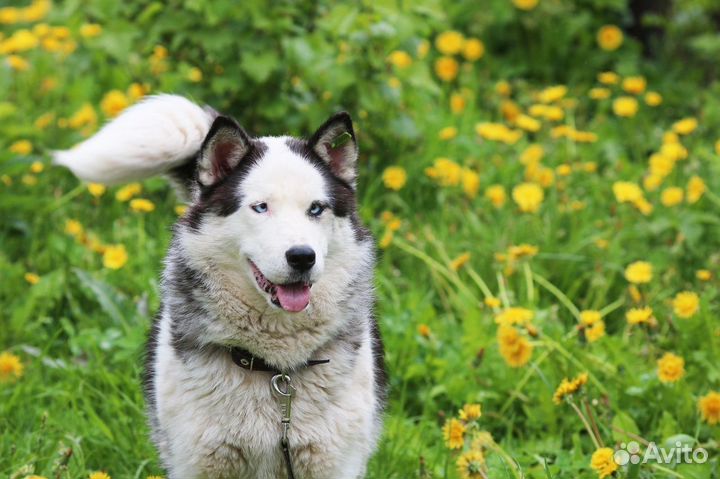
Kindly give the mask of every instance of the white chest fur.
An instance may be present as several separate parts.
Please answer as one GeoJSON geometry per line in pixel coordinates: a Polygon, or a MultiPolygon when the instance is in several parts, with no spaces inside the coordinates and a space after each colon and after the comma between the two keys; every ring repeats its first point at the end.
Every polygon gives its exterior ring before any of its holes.
{"type": "MultiPolygon", "coordinates": [[[[221,478],[234,479],[246,478],[275,479],[285,477],[285,465],[280,447],[282,428],[279,402],[272,393],[270,385],[271,373],[247,371],[235,365],[225,351],[200,353],[180,359],[170,345],[170,318],[162,317],[155,361],[154,385],[157,426],[155,438],[171,479],[221,478]]],[[[337,345],[317,352],[317,358],[329,358],[331,363],[303,369],[291,375],[296,391],[292,404],[292,420],[288,435],[294,472],[297,478],[362,478],[368,457],[374,449],[380,429],[377,402],[374,392],[373,361],[370,339],[367,334],[357,351],[350,352],[346,345],[337,345]]]]}

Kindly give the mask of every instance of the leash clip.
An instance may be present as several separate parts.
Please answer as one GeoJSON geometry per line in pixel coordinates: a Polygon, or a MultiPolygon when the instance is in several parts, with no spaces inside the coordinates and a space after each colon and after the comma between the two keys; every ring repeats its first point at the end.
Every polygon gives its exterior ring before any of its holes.
{"type": "Polygon", "coordinates": [[[273,393],[279,400],[281,413],[281,423],[283,427],[282,442],[286,444],[287,442],[287,437],[291,419],[291,413],[292,399],[295,393],[295,389],[291,384],[291,378],[286,374],[281,373],[273,376],[271,380],[271,389],[273,393]]]}

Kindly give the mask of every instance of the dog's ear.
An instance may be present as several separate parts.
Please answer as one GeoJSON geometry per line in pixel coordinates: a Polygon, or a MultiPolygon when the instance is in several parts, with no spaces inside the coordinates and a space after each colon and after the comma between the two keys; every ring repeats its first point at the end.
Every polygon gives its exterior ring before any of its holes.
{"type": "Polygon", "coordinates": [[[233,119],[219,115],[214,121],[201,147],[198,165],[198,181],[205,186],[211,186],[226,177],[238,164],[248,152],[251,144],[248,135],[233,119]]]}
{"type": "Polygon", "coordinates": [[[307,143],[318,156],[328,164],[332,173],[354,187],[356,176],[356,167],[358,156],[358,148],[350,115],[346,112],[339,112],[328,119],[314,134],[307,143]]]}

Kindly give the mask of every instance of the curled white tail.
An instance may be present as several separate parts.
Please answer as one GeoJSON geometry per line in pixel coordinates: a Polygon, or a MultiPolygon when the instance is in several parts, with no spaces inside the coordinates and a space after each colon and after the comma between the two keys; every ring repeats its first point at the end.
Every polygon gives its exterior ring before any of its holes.
{"type": "Polygon", "coordinates": [[[93,136],[72,149],[54,152],[54,163],[67,167],[79,178],[86,181],[113,184],[141,179],[160,174],[185,163],[198,153],[215,116],[214,112],[202,108],[184,97],[173,95],[159,95],[150,97],[127,109],[93,136]]]}

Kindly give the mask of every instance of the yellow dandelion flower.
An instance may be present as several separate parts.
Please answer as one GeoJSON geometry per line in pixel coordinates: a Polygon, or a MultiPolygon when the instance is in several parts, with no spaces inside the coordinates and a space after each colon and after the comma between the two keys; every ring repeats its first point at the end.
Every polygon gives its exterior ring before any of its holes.
{"type": "Polygon", "coordinates": [[[425,172],[427,176],[434,179],[442,186],[457,186],[462,182],[463,168],[458,164],[448,158],[440,157],[435,160],[432,167],[426,168],[425,172]]]}
{"type": "Polygon", "coordinates": [[[41,161],[36,161],[32,163],[30,167],[30,171],[35,174],[38,174],[44,171],[44,165],[41,161]]]}
{"type": "Polygon", "coordinates": [[[79,221],[71,219],[67,219],[65,225],[65,233],[78,238],[82,236],[84,232],[84,229],[82,225],[79,221]]]}
{"type": "Polygon", "coordinates": [[[643,197],[643,193],[640,187],[636,183],[623,181],[617,181],[612,185],[613,192],[616,199],[619,203],[624,203],[628,202],[632,203],[638,201],[643,197]]]}
{"type": "Polygon", "coordinates": [[[478,60],[483,57],[485,51],[485,47],[482,41],[475,38],[471,38],[466,40],[464,44],[462,53],[464,58],[469,61],[473,62],[478,60]]]}
{"type": "Polygon", "coordinates": [[[534,316],[534,312],[526,308],[518,307],[510,307],[495,315],[495,322],[500,325],[524,325],[530,322],[534,316]]]}
{"type": "Polygon", "coordinates": [[[677,294],[674,298],[672,302],[674,313],[680,318],[687,319],[695,315],[699,309],[700,304],[699,297],[695,292],[688,291],[684,291],[677,294]]]}
{"type": "Polygon", "coordinates": [[[100,471],[98,471],[90,474],[88,479],[111,479],[111,476],[104,472],[100,471]]]}
{"type": "Polygon", "coordinates": [[[703,421],[707,422],[708,424],[713,425],[720,423],[720,392],[714,391],[710,391],[707,395],[700,398],[698,405],[703,421]]]}
{"type": "MultiPolygon", "coordinates": [[[[461,478],[462,479],[486,479],[487,475],[485,472],[485,459],[481,450],[477,449],[472,449],[459,456],[456,462],[457,471],[461,478]]],[[[514,0],[515,2],[522,1],[530,1],[528,0],[514,0]]],[[[536,2],[538,0],[530,0],[536,2]]]]}
{"type": "Polygon", "coordinates": [[[117,270],[123,267],[126,263],[128,259],[128,255],[124,245],[120,244],[118,245],[107,245],[103,254],[103,265],[107,268],[117,270]]]}
{"type": "Polygon", "coordinates": [[[85,103],[66,121],[71,128],[77,129],[88,126],[92,127],[97,124],[97,113],[90,103],[85,103]]]}
{"type": "Polygon", "coordinates": [[[443,427],[443,436],[447,446],[450,449],[461,449],[464,444],[464,435],[466,431],[465,425],[457,419],[452,418],[447,421],[443,427]]]}
{"type": "Polygon", "coordinates": [[[480,404],[465,404],[459,412],[459,419],[467,423],[468,422],[473,421],[481,417],[482,413],[480,404]]]}
{"type": "Polygon", "coordinates": [[[15,55],[9,55],[5,60],[6,64],[12,69],[19,72],[26,71],[30,68],[30,63],[22,57],[15,55]]]}
{"type": "Polygon", "coordinates": [[[29,284],[34,285],[38,284],[40,281],[40,276],[34,273],[29,272],[24,275],[24,278],[29,284]]]}
{"type": "Polygon", "coordinates": [[[544,155],[544,150],[542,146],[538,144],[530,144],[521,154],[520,158],[520,162],[524,165],[528,165],[533,163],[537,163],[541,161],[544,155]]]}
{"type": "Polygon", "coordinates": [[[575,378],[571,380],[567,378],[563,379],[553,395],[553,400],[555,404],[559,404],[567,397],[579,392],[583,386],[588,382],[588,373],[582,373],[575,378]]]}
{"type": "Polygon", "coordinates": [[[654,191],[658,189],[661,184],[663,180],[663,176],[658,175],[654,174],[650,174],[643,178],[643,188],[647,191],[654,191]]]}
{"type": "Polygon", "coordinates": [[[580,312],[580,321],[582,325],[590,326],[601,320],[602,316],[600,312],[595,310],[584,310],[580,312]]]}
{"type": "Polygon", "coordinates": [[[673,207],[683,202],[684,196],[684,190],[679,187],[668,187],[662,191],[661,196],[661,203],[666,207],[673,207]]]}
{"type": "Polygon", "coordinates": [[[689,180],[687,186],[687,199],[688,203],[693,204],[699,201],[705,193],[707,189],[705,182],[698,176],[694,175],[689,180]]]}
{"type": "Polygon", "coordinates": [[[34,125],[37,129],[44,129],[48,127],[55,119],[55,113],[49,112],[41,115],[35,120],[34,125]]]}
{"type": "Polygon", "coordinates": [[[12,153],[20,155],[28,155],[33,151],[33,147],[31,142],[27,140],[20,140],[15,142],[10,145],[9,150],[12,153]]]}
{"type": "Polygon", "coordinates": [[[118,201],[122,202],[126,202],[135,196],[136,196],[142,192],[142,185],[139,183],[129,183],[121,188],[117,191],[115,196],[118,201]]]}
{"type": "Polygon", "coordinates": [[[652,320],[653,315],[653,311],[651,307],[643,307],[639,308],[632,308],[627,311],[625,316],[627,321],[629,325],[646,324],[650,324],[652,320]]]}
{"type": "Polygon", "coordinates": [[[460,53],[463,48],[465,40],[462,34],[456,31],[447,31],[438,35],[435,41],[435,45],[439,52],[445,55],[451,56],[460,53]]]}
{"type": "Polygon", "coordinates": [[[591,326],[587,328],[585,328],[584,332],[586,340],[590,343],[596,342],[600,339],[605,336],[605,324],[602,320],[595,323],[591,326]]]}
{"type": "Polygon", "coordinates": [[[636,261],[627,266],[624,273],[626,280],[634,284],[641,284],[648,283],[652,280],[653,274],[653,269],[650,263],[643,261],[636,261]]]}
{"type": "Polygon", "coordinates": [[[394,234],[392,230],[388,229],[386,229],[383,235],[380,239],[378,243],[378,247],[382,249],[387,249],[391,244],[394,238],[394,234]]]}
{"type": "Polygon", "coordinates": [[[638,103],[635,98],[626,96],[622,96],[615,99],[612,105],[613,111],[616,115],[620,117],[629,118],[635,116],[638,110],[638,103]]]}
{"type": "Polygon", "coordinates": [[[490,200],[490,201],[495,208],[501,208],[505,204],[506,200],[506,196],[505,188],[501,185],[496,184],[488,187],[485,191],[485,197],[490,200]]]}
{"type": "Polygon", "coordinates": [[[440,58],[436,60],[435,65],[435,71],[438,77],[442,80],[446,82],[450,82],[456,78],[459,70],[459,64],[454,58],[445,56],[440,58]]]}
{"type": "Polygon", "coordinates": [[[601,100],[609,98],[611,93],[610,89],[599,87],[595,87],[590,90],[588,94],[589,97],[594,100],[601,100]]]}
{"type": "Polygon", "coordinates": [[[486,297],[484,300],[484,304],[489,307],[492,308],[496,308],[500,307],[501,303],[501,302],[498,298],[491,296],[490,297],[486,297]]]}
{"type": "Polygon", "coordinates": [[[568,90],[566,86],[562,85],[555,85],[546,88],[538,93],[537,98],[539,102],[544,103],[552,103],[563,99],[567,93],[568,90]]]}
{"type": "Polygon", "coordinates": [[[614,451],[608,447],[603,447],[596,450],[592,455],[590,465],[593,470],[595,470],[598,475],[599,479],[603,479],[612,475],[619,467],[614,458],[614,451]]]}
{"type": "Polygon", "coordinates": [[[607,72],[601,72],[598,76],[598,81],[605,85],[614,85],[620,83],[620,76],[614,72],[609,71],[607,72]]]}
{"type": "Polygon", "coordinates": [[[397,166],[392,166],[385,169],[382,175],[383,182],[386,188],[396,191],[398,191],[404,187],[406,183],[407,179],[407,174],[404,168],[397,166]]]}
{"type": "Polygon", "coordinates": [[[494,88],[495,92],[501,96],[505,97],[509,97],[512,93],[512,87],[508,81],[503,80],[496,83],[494,88]]]}
{"type": "Polygon", "coordinates": [[[467,101],[463,95],[459,93],[453,93],[450,98],[450,106],[451,110],[454,114],[458,114],[463,112],[466,106],[467,101]]]}
{"type": "Polygon", "coordinates": [[[530,258],[534,256],[539,252],[539,248],[536,246],[524,243],[523,244],[510,246],[508,249],[508,256],[511,261],[513,261],[525,258],[530,258]]]}
{"type": "Polygon", "coordinates": [[[453,126],[449,126],[441,129],[438,134],[439,139],[443,140],[445,141],[450,140],[456,137],[458,132],[457,128],[453,126]]]}
{"type": "Polygon", "coordinates": [[[660,152],[661,154],[669,157],[675,160],[682,160],[688,158],[688,150],[682,144],[678,143],[664,143],[661,147],[660,152]]]}
{"type": "Polygon", "coordinates": [[[521,336],[517,329],[503,324],[498,329],[497,336],[500,352],[503,358],[509,366],[515,368],[524,366],[530,359],[532,355],[533,347],[531,343],[525,337],[521,336]]]}
{"type": "Polygon", "coordinates": [[[515,7],[521,10],[528,11],[533,10],[538,5],[539,1],[540,0],[512,0],[513,3],[515,7]]]}
{"type": "Polygon", "coordinates": [[[638,95],[644,92],[646,88],[647,83],[645,78],[641,76],[631,76],[625,78],[622,83],[622,87],[625,92],[632,94],[638,95]]]}
{"type": "Polygon", "coordinates": [[[125,93],[119,90],[110,90],[103,98],[101,102],[101,109],[107,117],[115,117],[129,105],[129,101],[125,93]]]}
{"type": "Polygon", "coordinates": [[[533,132],[539,131],[541,127],[541,123],[537,120],[528,115],[520,114],[514,119],[516,126],[526,131],[533,132]]]}
{"type": "Polygon", "coordinates": [[[431,333],[431,331],[428,325],[424,324],[420,324],[418,327],[418,334],[419,334],[424,337],[429,337],[431,333]]]}
{"type": "Polygon", "coordinates": [[[650,91],[645,94],[644,101],[649,106],[654,107],[658,106],[662,104],[663,98],[658,92],[650,91]]]}
{"type": "Polygon", "coordinates": [[[643,296],[638,287],[634,284],[630,284],[628,287],[628,292],[633,302],[637,304],[641,303],[643,299],[643,296]]]}
{"type": "Polygon", "coordinates": [[[152,201],[142,198],[136,198],[129,201],[131,202],[129,204],[131,210],[135,212],[151,212],[155,209],[155,205],[152,201]]]}
{"type": "Polygon", "coordinates": [[[201,82],[203,78],[203,74],[201,70],[197,67],[192,67],[188,72],[186,77],[190,82],[197,83],[201,82]]]}
{"type": "Polygon", "coordinates": [[[455,258],[451,261],[449,266],[452,271],[457,271],[465,265],[471,259],[471,255],[469,252],[465,252],[455,258]]]}
{"type": "Polygon", "coordinates": [[[687,135],[693,132],[697,128],[698,124],[698,120],[694,117],[685,118],[680,120],[673,124],[672,128],[674,132],[680,135],[687,135]]]}
{"type": "Polygon", "coordinates": [[[522,212],[534,213],[538,211],[544,199],[544,193],[541,187],[534,183],[529,183],[525,182],[515,186],[512,191],[512,198],[522,212]]]}
{"type": "Polygon", "coordinates": [[[4,382],[20,378],[23,374],[24,367],[19,357],[9,352],[5,351],[5,352],[0,353],[0,382],[4,382]]]}
{"type": "Polygon", "coordinates": [[[500,109],[501,113],[506,120],[512,122],[516,121],[521,112],[519,105],[512,100],[506,99],[501,102],[500,109]]]}
{"type": "Polygon", "coordinates": [[[572,167],[568,164],[562,164],[557,166],[556,169],[556,173],[560,176],[569,176],[572,172],[572,167]]]}
{"type": "Polygon", "coordinates": [[[80,26],[79,34],[84,38],[93,38],[99,36],[102,32],[102,26],[98,24],[94,23],[86,23],[80,26]]]}
{"type": "Polygon", "coordinates": [[[483,138],[492,141],[499,141],[508,144],[515,144],[522,136],[522,131],[518,130],[512,130],[505,125],[500,123],[492,123],[486,122],[476,124],[475,127],[476,133],[483,138]]]}
{"type": "Polygon", "coordinates": [[[672,353],[667,352],[658,361],[658,376],[661,382],[665,383],[678,381],[683,377],[685,372],[684,369],[685,362],[683,358],[672,353]]]}
{"type": "Polygon", "coordinates": [[[127,94],[131,101],[136,101],[140,99],[146,95],[151,90],[148,84],[133,83],[128,87],[127,94]]]}
{"type": "Polygon", "coordinates": [[[467,168],[463,168],[461,174],[461,182],[463,191],[468,198],[473,199],[477,194],[480,188],[480,176],[474,171],[467,168]]]}
{"type": "Polygon", "coordinates": [[[98,183],[88,183],[87,188],[90,194],[94,197],[98,198],[102,196],[106,191],[106,186],[102,184],[98,183]]]}
{"type": "Polygon", "coordinates": [[[701,269],[696,271],[696,278],[701,281],[709,281],[712,277],[712,272],[706,269],[701,269]]]}
{"type": "Polygon", "coordinates": [[[403,69],[409,67],[412,63],[412,59],[410,55],[406,52],[401,50],[395,50],[389,54],[387,58],[388,62],[394,66],[399,69],[403,69]]]}
{"type": "Polygon", "coordinates": [[[650,156],[649,163],[649,167],[651,174],[663,178],[670,174],[673,170],[675,166],[675,159],[667,156],[660,153],[654,153],[650,156]]]}
{"type": "Polygon", "coordinates": [[[597,42],[601,49],[608,51],[613,51],[617,49],[622,45],[624,36],[621,29],[614,25],[605,25],[598,30],[596,38],[597,42]]]}

